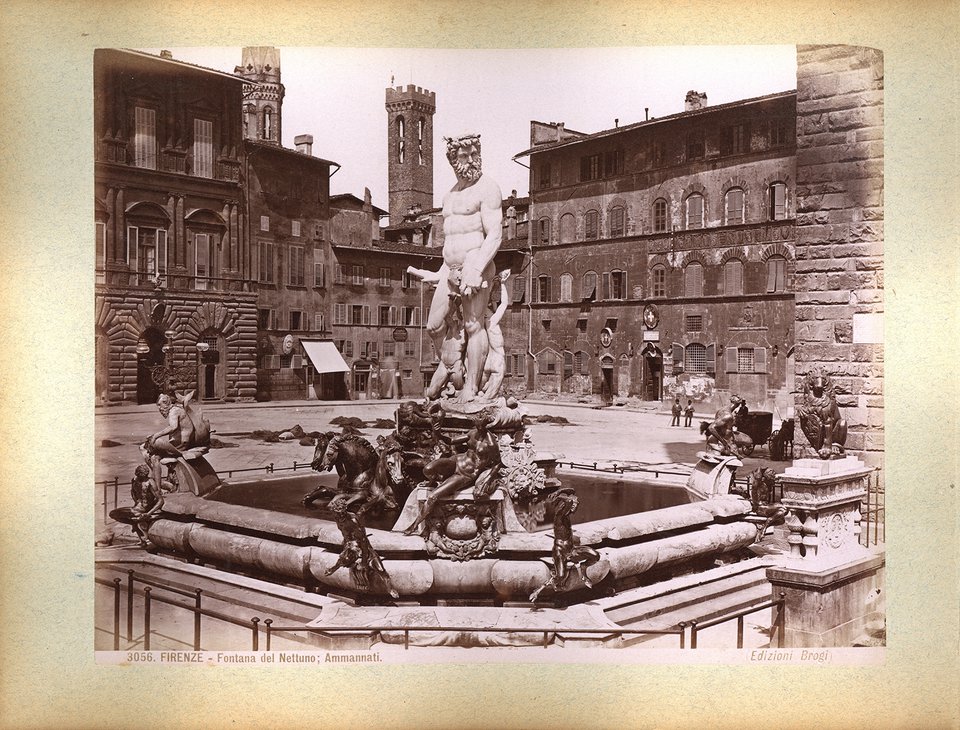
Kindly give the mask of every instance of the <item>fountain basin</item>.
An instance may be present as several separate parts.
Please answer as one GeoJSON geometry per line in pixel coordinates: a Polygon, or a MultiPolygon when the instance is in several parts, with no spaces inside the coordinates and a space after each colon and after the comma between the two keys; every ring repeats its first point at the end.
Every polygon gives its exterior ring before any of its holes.
{"type": "MultiPolygon", "coordinates": [[[[296,506],[300,497],[316,485],[317,475],[298,476],[228,483],[205,498],[184,492],[166,496],[163,517],[150,526],[148,536],[157,547],[193,560],[211,563],[227,570],[251,573],[362,601],[385,598],[386,589],[377,579],[362,588],[347,568],[334,569],[342,547],[342,533],[325,513],[296,506]],[[221,500],[239,498],[254,504],[235,504],[221,500]],[[253,505],[260,504],[279,505],[275,510],[253,505]],[[285,494],[297,499],[278,499],[285,494]]],[[[749,502],[733,495],[689,504],[685,489],[590,476],[564,474],[564,486],[574,481],[583,506],[573,516],[604,515],[575,525],[580,544],[596,548],[602,559],[587,568],[587,576],[595,585],[606,579],[613,584],[633,581],[644,572],[732,551],[752,543],[757,529],[743,519],[750,510],[749,502]],[[610,514],[610,501],[628,509],[645,504],[667,506],[623,514],[610,514]]],[[[429,603],[445,600],[464,600],[489,605],[505,601],[527,601],[530,593],[549,579],[553,538],[537,521],[550,525],[550,515],[535,515],[527,521],[532,531],[502,531],[495,554],[467,560],[454,560],[431,556],[423,537],[391,531],[396,513],[366,527],[370,544],[379,555],[401,599],[429,603]]],[[[559,594],[574,594],[586,588],[573,569],[559,594]]],[[[548,602],[557,594],[544,594],[548,602]]]]}

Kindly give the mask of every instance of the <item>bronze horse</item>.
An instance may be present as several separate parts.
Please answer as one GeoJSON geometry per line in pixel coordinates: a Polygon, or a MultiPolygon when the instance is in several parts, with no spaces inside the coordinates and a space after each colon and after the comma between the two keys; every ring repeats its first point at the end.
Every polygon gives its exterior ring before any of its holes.
{"type": "Polygon", "coordinates": [[[344,495],[346,508],[359,503],[357,514],[362,515],[369,511],[375,513],[397,509],[393,486],[402,481],[398,459],[392,459],[388,451],[379,454],[367,440],[356,434],[335,434],[329,432],[318,437],[311,468],[320,472],[335,469],[339,476],[335,492],[322,485],[303,497],[302,504],[309,507],[319,499],[329,500],[339,495],[344,495]]]}

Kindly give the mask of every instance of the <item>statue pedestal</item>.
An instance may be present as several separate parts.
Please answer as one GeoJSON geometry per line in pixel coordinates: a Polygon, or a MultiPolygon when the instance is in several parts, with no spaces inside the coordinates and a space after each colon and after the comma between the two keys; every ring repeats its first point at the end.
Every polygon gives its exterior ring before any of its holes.
{"type": "Polygon", "coordinates": [[[854,457],[833,460],[798,459],[779,477],[783,490],[782,505],[789,510],[785,523],[788,530],[789,554],[781,566],[768,568],[767,574],[776,600],[782,591],[785,595],[785,626],[784,645],[788,647],[850,646],[872,618],[869,599],[879,587],[884,557],[870,551],[860,544],[861,503],[867,492],[867,481],[873,470],[854,457]]]}

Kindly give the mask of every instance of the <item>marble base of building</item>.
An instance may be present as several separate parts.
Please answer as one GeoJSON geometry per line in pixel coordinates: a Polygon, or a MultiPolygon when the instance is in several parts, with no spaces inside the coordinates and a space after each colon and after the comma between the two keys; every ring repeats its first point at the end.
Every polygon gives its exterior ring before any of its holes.
{"type": "Polygon", "coordinates": [[[779,477],[783,490],[782,504],[789,510],[785,523],[788,530],[789,555],[780,566],[768,568],[767,574],[775,600],[784,594],[784,647],[823,647],[850,646],[878,616],[876,597],[882,589],[884,557],[860,545],[861,504],[866,494],[867,481],[873,470],[854,457],[834,460],[799,459],[779,477]]]}

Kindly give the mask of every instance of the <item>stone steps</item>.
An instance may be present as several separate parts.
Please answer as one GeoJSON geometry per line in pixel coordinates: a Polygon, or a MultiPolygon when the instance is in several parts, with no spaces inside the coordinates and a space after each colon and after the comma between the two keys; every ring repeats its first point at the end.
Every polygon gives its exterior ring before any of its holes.
{"type": "MultiPolygon", "coordinates": [[[[765,575],[766,561],[756,558],[671,581],[666,585],[662,584],[634,589],[613,597],[591,602],[602,607],[607,618],[624,627],[660,630],[675,628],[681,621],[688,624],[694,620],[701,622],[765,602],[770,599],[771,589],[765,575]]],[[[655,635],[628,637],[625,643],[634,644],[661,638],[655,635]]]]}

